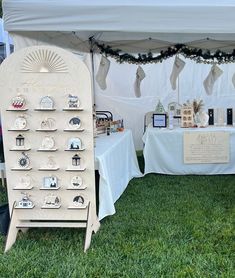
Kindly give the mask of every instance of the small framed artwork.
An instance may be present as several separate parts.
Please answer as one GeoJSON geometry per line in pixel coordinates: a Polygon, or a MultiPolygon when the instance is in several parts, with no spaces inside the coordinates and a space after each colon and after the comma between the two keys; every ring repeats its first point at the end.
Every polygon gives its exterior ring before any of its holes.
{"type": "Polygon", "coordinates": [[[153,127],[162,128],[168,127],[167,126],[167,114],[165,113],[161,114],[155,113],[153,115],[153,127]]]}

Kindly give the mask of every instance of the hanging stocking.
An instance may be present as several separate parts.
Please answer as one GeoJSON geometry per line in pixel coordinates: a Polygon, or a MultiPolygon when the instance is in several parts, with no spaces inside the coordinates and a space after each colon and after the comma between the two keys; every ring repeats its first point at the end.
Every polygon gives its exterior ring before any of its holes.
{"type": "Polygon", "coordinates": [[[221,70],[218,66],[214,65],[211,68],[211,69],[208,75],[204,81],[203,83],[205,90],[207,94],[207,95],[211,95],[213,91],[213,87],[217,79],[222,75],[223,71],[224,70],[221,70]]]}
{"type": "Polygon", "coordinates": [[[105,90],[107,86],[106,83],[106,78],[109,70],[110,64],[110,62],[106,57],[102,56],[100,62],[99,68],[97,73],[96,76],[96,80],[99,86],[102,90],[105,90]]]}
{"type": "Polygon", "coordinates": [[[140,84],[141,82],[145,77],[146,76],[144,71],[142,67],[138,66],[136,73],[136,79],[134,84],[135,96],[139,98],[140,96],[141,98],[140,84]]]}
{"type": "Polygon", "coordinates": [[[234,72],[232,79],[233,86],[235,87],[235,74],[234,72]]]}
{"type": "Polygon", "coordinates": [[[176,55],[175,60],[173,66],[172,72],[170,78],[171,85],[173,90],[176,90],[176,81],[180,73],[183,69],[185,65],[185,62],[182,60],[177,56],[176,55]]]}

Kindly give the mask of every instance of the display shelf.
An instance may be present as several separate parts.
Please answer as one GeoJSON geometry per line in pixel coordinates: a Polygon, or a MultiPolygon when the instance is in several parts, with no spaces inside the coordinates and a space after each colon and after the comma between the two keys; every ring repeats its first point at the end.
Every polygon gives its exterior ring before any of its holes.
{"type": "Polygon", "coordinates": [[[40,208],[43,209],[59,209],[61,207],[61,203],[60,205],[54,206],[48,206],[44,205],[40,208]]]}
{"type": "Polygon", "coordinates": [[[40,148],[36,150],[39,152],[54,152],[58,150],[58,148],[55,148],[47,149],[40,148]]]}
{"type": "Polygon", "coordinates": [[[56,108],[35,108],[34,111],[56,111],[56,108]]]}
{"type": "Polygon", "coordinates": [[[88,187],[84,185],[80,185],[82,186],[73,187],[71,186],[66,188],[66,190],[84,190],[88,187]]]}
{"type": "Polygon", "coordinates": [[[67,107],[69,108],[63,108],[63,111],[82,111],[85,109],[81,107],[82,108],[78,107],[77,108],[73,107],[75,108],[71,108],[67,107]]]}
{"type": "Polygon", "coordinates": [[[82,148],[78,149],[66,149],[63,151],[71,151],[71,152],[84,151],[85,149],[86,148],[82,148]]]}
{"type": "Polygon", "coordinates": [[[27,209],[25,210],[32,209],[36,206],[34,205],[30,207],[25,207],[17,206],[17,205],[13,208],[16,209],[22,209],[24,210],[27,209]]]}
{"type": "Polygon", "coordinates": [[[56,171],[60,169],[59,167],[49,168],[41,167],[37,170],[42,171],[56,171]]]}
{"type": "Polygon", "coordinates": [[[81,132],[85,130],[84,128],[75,129],[67,128],[62,131],[69,132],[81,132]]]}
{"type": "Polygon", "coordinates": [[[76,172],[77,171],[84,171],[87,169],[85,167],[82,167],[78,168],[67,168],[66,171],[76,172]]]}
{"type": "Polygon", "coordinates": [[[56,127],[55,129],[43,129],[39,128],[37,129],[36,130],[36,131],[41,132],[53,132],[57,131],[56,127]]]}
{"type": "Polygon", "coordinates": [[[29,131],[30,129],[29,128],[21,129],[10,128],[10,129],[7,130],[10,131],[15,131],[20,132],[29,131]]]}
{"type": "Polygon", "coordinates": [[[54,187],[48,188],[44,187],[40,187],[40,190],[56,190],[60,189],[60,186],[56,187],[54,187]]]}
{"type": "Polygon", "coordinates": [[[8,111],[12,111],[10,112],[15,111],[13,112],[17,111],[21,112],[24,111],[28,111],[28,108],[15,109],[13,108],[9,108],[5,110],[8,111]]]}
{"type": "Polygon", "coordinates": [[[10,169],[13,171],[28,171],[32,170],[32,167],[24,168],[23,168],[14,167],[10,169]]]}
{"type": "Polygon", "coordinates": [[[28,151],[32,149],[29,147],[19,148],[21,147],[14,147],[9,150],[11,151],[28,151]]]}
{"type": "Polygon", "coordinates": [[[90,74],[85,65],[78,59],[76,60],[72,54],[61,49],[48,46],[36,46],[14,53],[6,59],[4,70],[0,76],[1,91],[5,92],[1,98],[4,145],[4,152],[6,159],[6,168],[11,171],[7,176],[9,205],[11,212],[11,220],[5,250],[8,251],[14,243],[21,226],[25,233],[29,227],[67,227],[86,228],[84,251],[90,247],[92,233],[98,231],[100,225],[97,217],[96,208],[93,131],[93,112],[90,74]],[[36,84],[27,83],[33,76],[36,84]],[[85,198],[77,200],[80,194],[84,194],[85,198]],[[10,78],[13,68],[15,80],[10,78]],[[18,100],[24,104],[17,104],[18,100]],[[63,80],[60,79],[63,72],[63,80]],[[86,167],[90,171],[85,171],[86,167]]]}
{"type": "Polygon", "coordinates": [[[25,187],[19,187],[15,186],[14,188],[13,186],[13,190],[32,190],[33,188],[33,186],[25,187]]]}
{"type": "Polygon", "coordinates": [[[83,204],[85,205],[76,206],[72,205],[67,208],[69,209],[73,209],[77,210],[82,209],[86,209],[88,205],[89,204],[83,204]]]}

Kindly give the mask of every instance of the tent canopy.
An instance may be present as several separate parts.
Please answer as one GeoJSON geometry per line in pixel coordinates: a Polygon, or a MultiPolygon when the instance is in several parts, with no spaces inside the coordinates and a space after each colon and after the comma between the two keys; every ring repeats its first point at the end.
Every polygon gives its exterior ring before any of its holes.
{"type": "Polygon", "coordinates": [[[207,49],[213,49],[230,50],[234,48],[235,42],[235,0],[196,0],[177,0],[148,0],[144,1],[138,0],[92,0],[90,1],[82,0],[6,0],[3,3],[4,22],[6,30],[14,33],[19,34],[23,37],[46,42],[52,40],[60,46],[63,41],[64,47],[85,51],[89,51],[89,45],[88,40],[91,36],[112,46],[130,52],[149,51],[156,52],[169,46],[176,43],[185,43],[195,47],[207,49]]]}

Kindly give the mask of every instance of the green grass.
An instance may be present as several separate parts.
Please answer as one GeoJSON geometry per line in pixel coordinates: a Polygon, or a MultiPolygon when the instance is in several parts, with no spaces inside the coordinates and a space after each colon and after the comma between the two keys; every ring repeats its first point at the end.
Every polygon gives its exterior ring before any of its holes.
{"type": "MultiPolygon", "coordinates": [[[[0,278],[28,277],[32,278],[47,277],[75,277],[103,277],[203,277],[235,277],[235,224],[235,189],[234,184],[235,176],[231,175],[219,176],[170,176],[150,174],[142,178],[132,180],[125,192],[116,204],[117,213],[113,216],[105,218],[102,222],[100,231],[92,237],[92,244],[87,253],[83,253],[84,230],[62,229],[34,229],[25,234],[20,234],[16,242],[7,254],[3,254],[5,238],[0,237],[0,278]]],[[[143,170],[143,158],[139,157],[140,166],[143,170]]]]}

